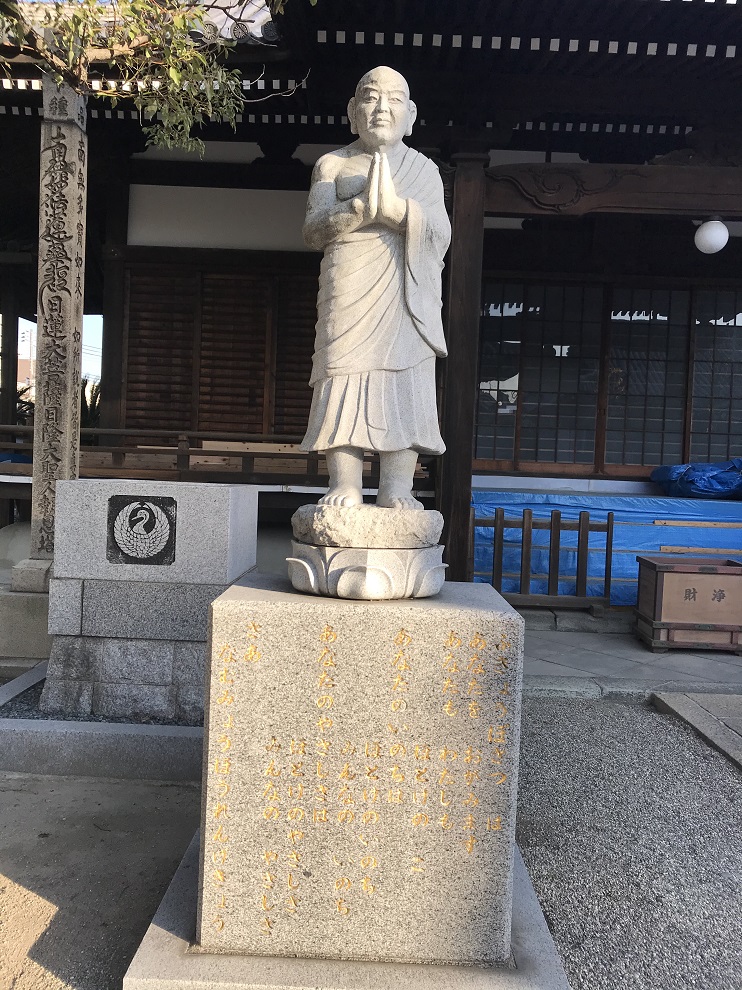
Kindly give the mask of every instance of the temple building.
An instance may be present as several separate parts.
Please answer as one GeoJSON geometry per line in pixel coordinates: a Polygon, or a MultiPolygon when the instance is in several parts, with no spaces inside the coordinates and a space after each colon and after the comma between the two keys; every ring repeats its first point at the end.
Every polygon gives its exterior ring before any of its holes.
{"type": "MultiPolygon", "coordinates": [[[[93,93],[87,103],[90,151],[85,312],[103,315],[100,436],[81,458],[82,475],[245,481],[273,490],[326,484],[324,460],[296,449],[307,422],[319,255],[303,246],[301,228],[312,166],[320,154],[350,141],[345,107],[363,70],[387,63],[406,76],[419,116],[409,143],[439,163],[454,231],[444,274],[444,322],[450,356],[438,366],[445,457],[420,464],[419,486],[444,513],[450,578],[466,577],[472,489],[527,490],[547,486],[606,493],[648,492],[647,477],[658,464],[725,460],[738,454],[742,433],[742,161],[740,86],[742,82],[742,18],[735,0],[465,0],[457,4],[289,0],[284,14],[262,24],[260,36],[242,35],[228,59],[243,72],[246,103],[235,133],[218,125],[204,129],[205,156],[145,149],[138,115],[122,101],[114,108],[93,93]],[[695,245],[700,223],[721,218],[731,235],[723,250],[706,254],[695,245]]],[[[40,82],[31,65],[18,65],[0,88],[0,309],[3,319],[0,401],[0,454],[14,435],[18,317],[35,318],[40,82]]],[[[18,492],[3,472],[6,498],[18,492]]]]}

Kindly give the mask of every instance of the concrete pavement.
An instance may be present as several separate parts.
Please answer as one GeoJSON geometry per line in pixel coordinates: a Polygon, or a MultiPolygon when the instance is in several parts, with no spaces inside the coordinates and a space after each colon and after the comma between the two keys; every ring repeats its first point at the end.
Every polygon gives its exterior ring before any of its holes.
{"type": "Polygon", "coordinates": [[[527,627],[525,641],[524,687],[525,695],[573,698],[634,697],[650,701],[658,711],[670,713],[693,728],[703,739],[742,770],[742,656],[720,651],[669,650],[663,653],[653,653],[631,633],[562,632],[527,627]]]}
{"type": "Polygon", "coordinates": [[[564,694],[599,695],[603,693],[647,695],[653,691],[707,691],[711,693],[742,693],[742,656],[719,651],[699,652],[669,649],[666,653],[653,653],[631,633],[565,632],[527,628],[525,642],[525,677],[527,690],[564,694]]]}

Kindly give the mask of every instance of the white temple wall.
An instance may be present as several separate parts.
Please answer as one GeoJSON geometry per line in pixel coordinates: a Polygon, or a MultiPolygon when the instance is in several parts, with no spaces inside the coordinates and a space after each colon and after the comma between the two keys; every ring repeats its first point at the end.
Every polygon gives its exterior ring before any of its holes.
{"type": "Polygon", "coordinates": [[[301,232],[307,201],[307,191],[231,189],[223,188],[151,185],[131,185],[130,190],[128,231],[128,245],[133,246],[290,251],[307,251],[301,232]]]}

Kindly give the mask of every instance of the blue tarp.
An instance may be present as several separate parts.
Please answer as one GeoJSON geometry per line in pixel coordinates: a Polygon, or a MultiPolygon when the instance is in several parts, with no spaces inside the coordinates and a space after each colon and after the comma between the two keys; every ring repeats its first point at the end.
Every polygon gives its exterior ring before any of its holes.
{"type": "Polygon", "coordinates": [[[736,458],[729,461],[714,463],[696,463],[657,467],[651,474],[651,480],[662,487],[663,491],[669,496],[677,497],[727,499],[742,499],[742,458],[736,458]]]}
{"type": "MultiPolygon", "coordinates": [[[[733,501],[617,495],[572,495],[556,493],[475,490],[472,497],[475,510],[475,548],[474,559],[475,581],[488,582],[491,578],[493,551],[493,528],[476,526],[476,518],[492,518],[497,507],[504,507],[507,518],[519,518],[526,507],[533,510],[534,518],[549,519],[552,510],[560,509],[563,519],[577,520],[581,511],[588,510],[592,521],[605,521],[608,511],[614,511],[614,529],[611,604],[631,605],[636,603],[638,568],[636,555],[662,556],[661,546],[696,548],[696,555],[702,556],[704,549],[726,549],[731,557],[742,555],[742,501],[733,501]],[[698,526],[705,522],[723,522],[737,525],[718,527],[698,526]]],[[[507,529],[505,533],[505,547],[503,555],[503,592],[519,591],[521,529],[507,529]]],[[[531,593],[540,594],[547,592],[549,531],[534,529],[531,569],[532,576],[531,593]]],[[[603,595],[603,578],[605,567],[605,534],[591,534],[588,569],[588,595],[603,595]]],[[[562,533],[560,560],[560,594],[574,594],[577,532],[562,533]]]]}

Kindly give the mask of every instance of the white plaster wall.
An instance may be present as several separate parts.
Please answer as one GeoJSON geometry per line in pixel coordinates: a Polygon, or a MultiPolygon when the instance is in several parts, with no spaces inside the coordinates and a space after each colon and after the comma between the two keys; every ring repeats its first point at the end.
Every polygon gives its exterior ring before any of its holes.
{"type": "Polygon", "coordinates": [[[128,244],[134,246],[146,246],[306,251],[301,232],[307,201],[307,192],[142,185],[132,185],[130,190],[128,244]]]}

